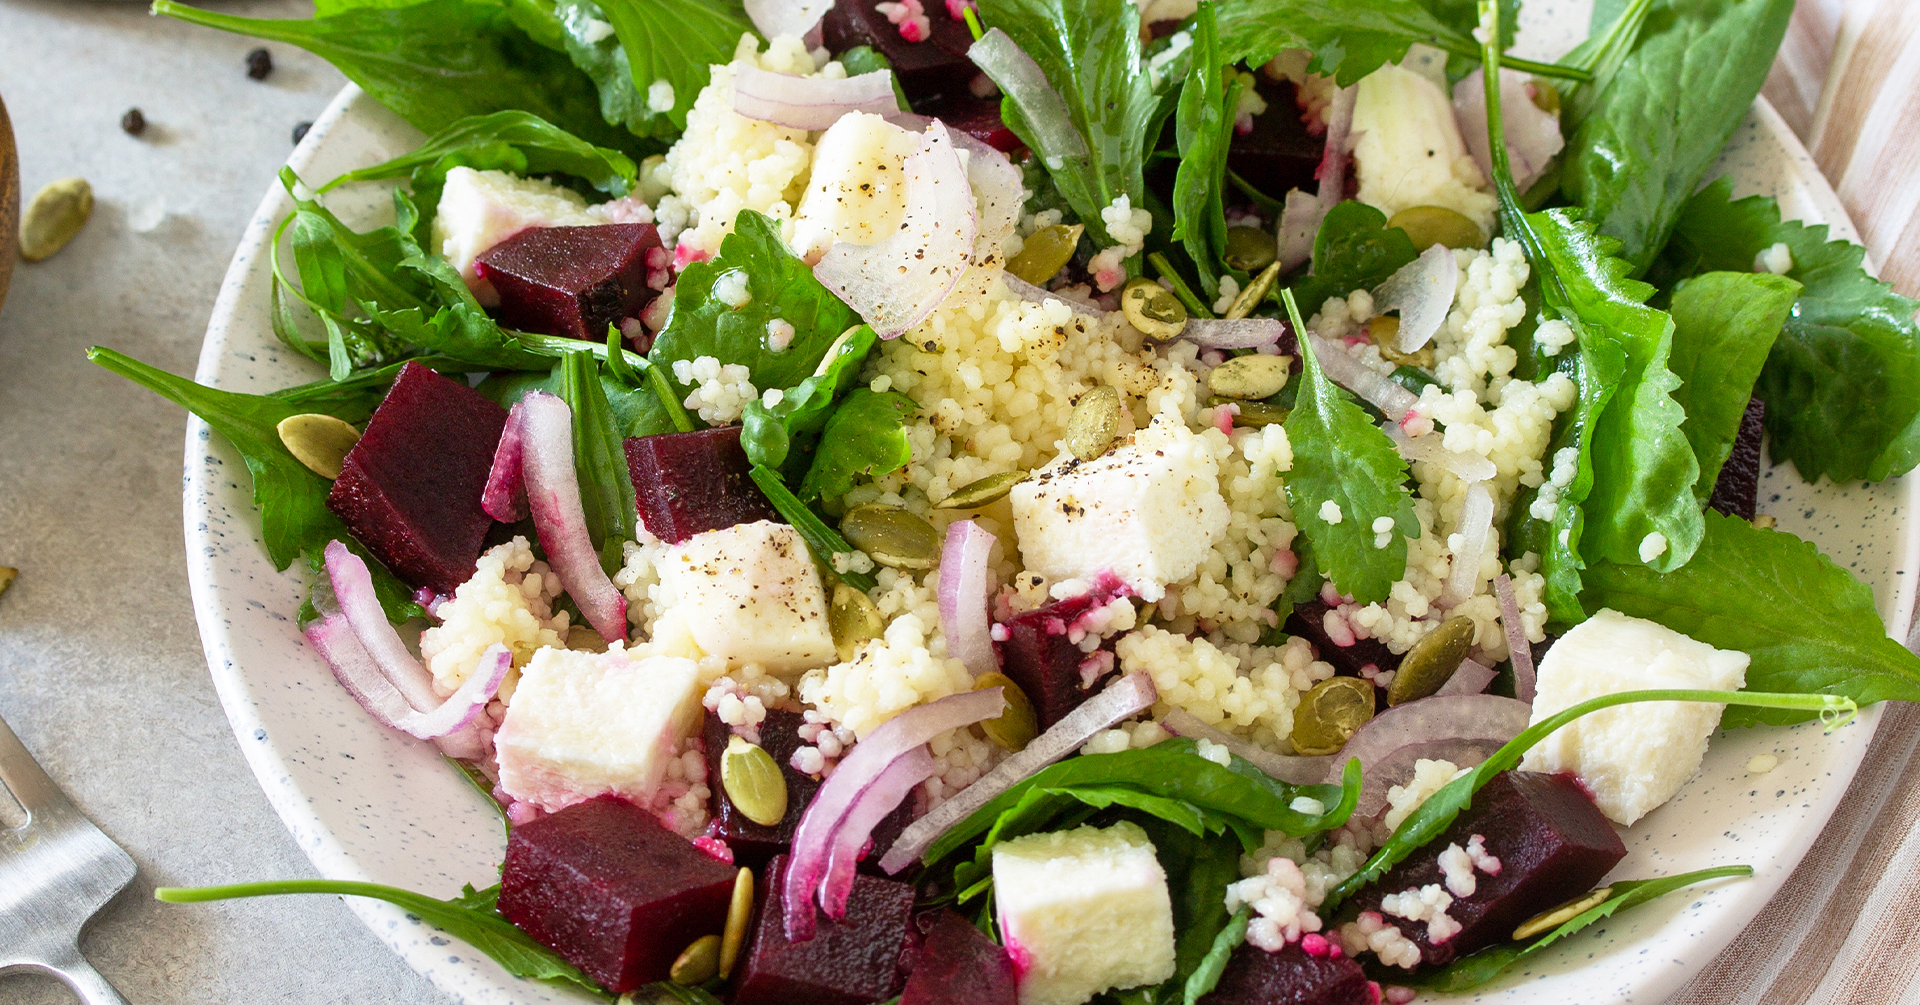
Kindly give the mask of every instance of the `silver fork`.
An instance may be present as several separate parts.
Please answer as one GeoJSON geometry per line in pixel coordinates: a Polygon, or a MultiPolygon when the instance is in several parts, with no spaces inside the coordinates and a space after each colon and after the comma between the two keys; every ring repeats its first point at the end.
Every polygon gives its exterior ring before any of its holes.
{"type": "Polygon", "coordinates": [[[137,870],[130,856],[80,813],[37,764],[4,721],[0,720],[0,869],[0,976],[29,971],[51,974],[67,984],[86,1005],[127,1005],[123,996],[84,960],[78,949],[79,933],[92,916],[131,881],[137,870]]]}

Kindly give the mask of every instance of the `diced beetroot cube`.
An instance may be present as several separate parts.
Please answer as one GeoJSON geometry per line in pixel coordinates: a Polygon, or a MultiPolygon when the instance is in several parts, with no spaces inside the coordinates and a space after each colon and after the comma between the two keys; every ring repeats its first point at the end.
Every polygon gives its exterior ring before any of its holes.
{"type": "Polygon", "coordinates": [[[527,228],[476,257],[475,272],[499,293],[498,318],[509,328],[604,342],[610,325],[618,326],[624,318],[635,317],[659,292],[648,284],[648,251],[662,247],[653,224],[613,224],[596,226],[527,228]]]}
{"type": "Polygon", "coordinates": [[[1063,600],[1012,617],[1003,623],[1008,638],[996,644],[1004,673],[1025,692],[1036,713],[1040,729],[1046,730],[1080,705],[1092,692],[1084,684],[1080,668],[1090,657],[1071,640],[1071,624],[1097,604],[1105,604],[1110,598],[1097,591],[1063,600]]]}
{"type": "Polygon", "coordinates": [[[903,965],[912,940],[911,917],[915,889],[909,884],[863,874],[856,876],[849,898],[845,921],[834,922],[821,915],[814,939],[790,943],[785,935],[782,903],[787,857],[776,857],[762,875],[758,915],[732,1001],[734,1005],[869,1005],[889,999],[903,987],[903,965]]]}
{"type": "Polygon", "coordinates": [[[1341,646],[1330,637],[1325,627],[1325,615],[1332,608],[1321,600],[1299,603],[1286,621],[1286,629],[1288,633],[1306,638],[1314,645],[1318,659],[1330,663],[1342,675],[1361,676],[1364,668],[1370,664],[1381,671],[1397,670],[1402,657],[1393,653],[1384,643],[1373,639],[1355,639],[1351,645],[1341,646]]]}
{"type": "Polygon", "coordinates": [[[1613,827],[1571,775],[1510,771],[1498,775],[1476,794],[1471,805],[1446,832],[1356,896],[1354,903],[1362,911],[1377,911],[1384,895],[1445,881],[1437,858],[1451,843],[1466,848],[1474,834],[1483,836],[1485,849],[1502,863],[1498,876],[1475,870],[1476,889],[1470,897],[1456,898],[1446,913],[1462,926],[1462,931],[1438,945],[1427,939],[1425,924],[1384,916],[1421,949],[1424,965],[1442,965],[1491,945],[1510,940],[1514,930],[1531,916],[1589,891],[1627,852],[1613,827]]]}
{"type": "Polygon", "coordinates": [[[943,910],[936,915],[913,959],[912,970],[901,996],[900,1005],[1014,1005],[1017,1001],[1017,974],[1010,954],[955,911],[943,910]]]}
{"type": "Polygon", "coordinates": [[[608,794],[570,806],[550,816],[511,829],[497,908],[506,918],[616,994],[667,977],[672,962],[695,938],[723,931],[737,873],[660,824],[649,812],[608,794]]]}
{"type": "Polygon", "coordinates": [[[1275,198],[1283,198],[1288,189],[1299,188],[1309,192],[1316,191],[1314,177],[1324,150],[1324,138],[1309,133],[1296,100],[1293,83],[1269,81],[1264,74],[1257,74],[1256,90],[1267,103],[1267,110],[1253,119],[1251,132],[1244,134],[1235,133],[1229,144],[1228,166],[1256,189],[1275,198]]]}
{"type": "Polygon", "coordinates": [[[956,95],[945,95],[919,109],[922,113],[939,119],[950,128],[966,133],[1002,152],[1011,153],[1021,148],[1023,143],[1004,123],[1001,117],[1001,98],[981,98],[964,91],[956,95]]]}
{"type": "Polygon", "coordinates": [[[1199,1000],[1202,1005],[1377,1005],[1379,1000],[1361,966],[1349,957],[1325,953],[1316,956],[1306,953],[1298,941],[1271,953],[1251,944],[1243,944],[1234,951],[1215,990],[1199,1000]]]}
{"type": "MultiPolygon", "coordinates": [[[[805,743],[797,732],[805,722],[802,714],[773,709],[759,726],[759,744],[780,765],[788,786],[788,809],[785,817],[777,826],[761,826],[738,812],[719,783],[721,760],[733,731],[712,714],[706,717],[704,734],[710,791],[711,835],[727,843],[737,863],[758,870],[775,855],[787,852],[801,816],[822,782],[791,767],[792,753],[805,743]]],[[[872,837],[873,847],[861,861],[861,869],[879,875],[877,863],[910,822],[911,799],[877,824],[872,837]]]]}
{"type": "Polygon", "coordinates": [[[688,432],[665,433],[626,439],[625,448],[640,517],[648,531],[669,544],[677,544],[696,534],[762,520],[778,520],[777,513],[750,476],[751,465],[740,443],[741,426],[731,426],[688,432]]]}
{"type": "Polygon", "coordinates": [[[835,54],[863,45],[874,48],[887,58],[901,87],[913,105],[943,95],[969,94],[968,85],[980,71],[965,55],[973,40],[964,22],[951,19],[942,0],[932,0],[925,5],[931,29],[931,37],[919,42],[907,42],[895,25],[876,9],[873,0],[838,0],[821,21],[825,46],[835,54]]]}
{"type": "Polygon", "coordinates": [[[369,551],[406,584],[448,595],[472,575],[491,520],[479,503],[508,412],[461,382],[439,375],[426,366],[410,362],[402,367],[386,397],[374,412],[357,444],[347,454],[326,503],[369,551]]]}
{"type": "Polygon", "coordinates": [[[1752,520],[1756,512],[1758,479],[1760,473],[1762,437],[1766,404],[1758,398],[1750,398],[1729,456],[1720,470],[1708,503],[1709,507],[1726,515],[1752,520]]]}

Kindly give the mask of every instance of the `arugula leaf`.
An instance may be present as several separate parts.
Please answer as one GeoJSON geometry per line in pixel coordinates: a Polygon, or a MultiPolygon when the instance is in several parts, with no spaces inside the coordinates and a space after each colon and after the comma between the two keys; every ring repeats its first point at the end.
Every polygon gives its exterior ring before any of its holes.
{"type": "Polygon", "coordinates": [[[1222,86],[1225,75],[1231,72],[1220,56],[1214,0],[1201,2],[1196,15],[1191,69],[1180,90],[1174,128],[1179,157],[1173,192],[1173,240],[1181,241],[1210,296],[1217,292],[1220,259],[1227,245],[1223,194],[1228,148],[1233,135],[1233,114],[1245,83],[1235,74],[1231,86],[1222,86]]]}
{"type": "MultiPolygon", "coordinates": [[[[1310,339],[1301,339],[1300,350],[1304,366],[1295,406],[1283,425],[1294,452],[1294,464],[1283,485],[1300,530],[1312,543],[1316,559],[1338,590],[1362,603],[1382,601],[1406,569],[1407,538],[1421,534],[1407,485],[1408,466],[1384,432],[1346,393],[1325,376],[1313,354],[1310,339]],[[1391,517],[1395,529],[1386,547],[1375,547],[1374,520],[1391,517]],[[1324,510],[1337,509],[1330,522],[1324,510]]],[[[1307,330],[1289,291],[1284,297],[1295,332],[1307,330]]]]}
{"type": "Polygon", "coordinates": [[[656,83],[665,80],[672,88],[673,106],[666,114],[674,131],[685,129],[686,117],[699,91],[709,82],[709,65],[729,63],[743,34],[753,31],[738,0],[602,0],[599,5],[614,28],[629,65],[633,87],[644,94],[656,83]]]}
{"type": "MultiPolygon", "coordinates": [[[[598,94],[600,114],[607,123],[621,127],[644,141],[636,145],[644,150],[658,151],[682,129],[671,116],[651,108],[645,84],[637,86],[630,58],[604,9],[592,0],[513,0],[509,16],[538,44],[566,55],[575,67],[590,79],[598,94]]],[[[732,48],[697,61],[703,72],[709,62],[724,63],[731,58],[732,48]]],[[[682,97],[677,84],[675,98],[682,97]]]]}
{"type": "MultiPolygon", "coordinates": [[[[1427,43],[1461,57],[1478,58],[1480,50],[1471,33],[1477,22],[1471,0],[1343,0],[1337,4],[1321,0],[1219,0],[1222,45],[1228,61],[1260,66],[1284,49],[1303,48],[1312,52],[1311,72],[1333,75],[1340,86],[1349,86],[1386,63],[1401,61],[1413,43],[1427,43]]],[[[1510,59],[1508,65],[1528,72],[1584,79],[1583,70],[1510,59]]],[[[1503,0],[1503,7],[1518,9],[1513,0],[1503,0]]],[[[1503,43],[1510,43],[1512,32],[1508,27],[1503,43]]]]}
{"type": "MultiPolygon", "coordinates": [[[[620,369],[639,373],[640,382],[612,379],[603,373],[602,380],[618,425],[624,436],[633,437],[671,431],[690,432],[695,428],[680,399],[661,368],[653,366],[646,358],[623,347],[597,343],[589,344],[572,338],[522,332],[508,332],[508,336],[516,346],[541,357],[557,360],[574,353],[589,353],[612,369],[615,358],[621,361],[620,369]]],[[[513,389],[499,392],[510,397],[495,399],[509,404],[535,385],[558,394],[557,383],[549,386],[537,377],[510,380],[513,389]]],[[[504,379],[497,372],[491,380],[504,379]]],[[[610,333],[610,342],[618,341],[610,333]]]]}
{"type": "Polygon", "coordinates": [[[1676,326],[1669,366],[1682,383],[1673,396],[1686,415],[1682,430],[1692,445],[1700,469],[1693,495],[1703,505],[1712,492],[1720,470],[1730,453],[1755,381],[1802,288],[1799,283],[1781,276],[1743,272],[1711,272],[1692,279],[1674,293],[1670,310],[1676,326]]]}
{"type": "Polygon", "coordinates": [[[153,12],[209,27],[296,45],[324,58],[376,99],[421,131],[432,134],[461,119],[508,109],[530,112],[568,132],[601,146],[620,148],[630,139],[601,120],[595,88],[561,55],[535,44],[513,23],[504,0],[430,0],[399,7],[349,7],[315,19],[251,19],[196,8],[171,0],[154,0],[153,12]]]}
{"type": "MultiPolygon", "coordinates": [[[[766,495],[780,516],[797,530],[817,563],[831,571],[830,563],[832,555],[849,553],[854,550],[835,529],[829,526],[790,491],[777,471],[763,465],[755,465],[750,471],[750,476],[766,495]]],[[[872,573],[847,572],[835,574],[839,579],[862,591],[871,591],[878,584],[872,573]]]]}
{"type": "Polygon", "coordinates": [[[781,400],[769,409],[757,399],[746,404],[742,420],[742,445],[751,463],[781,470],[792,456],[803,475],[812,455],[812,444],[826,424],[837,400],[853,385],[864,362],[878,340],[871,328],[863,323],[837,339],[813,375],[783,393],[781,400]]]}
{"type": "Polygon", "coordinates": [[[426,923],[468,943],[514,975],[556,984],[575,986],[611,999],[601,986],[497,913],[498,885],[481,891],[467,885],[459,897],[444,901],[403,889],[373,883],[319,879],[273,881],[193,888],[161,887],[154,890],[155,899],[168,903],[202,903],[229,899],[290,894],[318,894],[368,897],[396,905],[426,923]]]}
{"type": "Polygon", "coordinates": [[[1769,71],[1793,10],[1793,0],[1658,0],[1645,23],[1638,46],[1627,56],[1561,153],[1564,192],[1598,224],[1601,233],[1622,241],[1621,253],[1636,274],[1645,270],[1666,241],[1680,210],[1744,118],[1769,71]]]}
{"type": "MultiPolygon", "coordinates": [[[[1706,537],[1692,564],[1661,576],[1638,567],[1598,564],[1588,572],[1587,597],[1593,605],[1652,620],[1713,646],[1746,652],[1751,658],[1745,685],[1757,690],[1843,695],[1863,705],[1883,700],[1920,700],[1920,658],[1887,636],[1870,589],[1807,542],[1787,533],[1756,528],[1746,521],[1709,512],[1706,537]]],[[[1800,721],[1807,715],[1727,710],[1723,726],[1800,721]]]]}
{"type": "Polygon", "coordinates": [[[1216,988],[1233,953],[1245,940],[1246,930],[1251,920],[1251,909],[1243,906],[1216,935],[1205,956],[1191,972],[1183,986],[1183,1005],[1194,1005],[1216,988]]]}
{"type": "Polygon", "coordinates": [[[1609,693],[1574,704],[1530,726],[1484,761],[1448,783],[1408,816],[1359,871],[1328,892],[1320,913],[1329,916],[1360,888],[1379,879],[1385,872],[1440,835],[1468,808],[1474,795],[1496,775],[1518,765],[1525,752],[1569,722],[1595,711],[1626,704],[1653,701],[1707,702],[1749,708],[1796,711],[1818,715],[1830,732],[1851,721],[1859,706],[1850,698],[1828,695],[1682,689],[1653,689],[1609,693]]]}
{"type": "Polygon", "coordinates": [[[876,392],[866,387],[855,387],[827,420],[812,462],[798,491],[802,500],[837,499],[851,490],[856,480],[876,480],[904,466],[912,457],[905,424],[918,410],[918,404],[900,392],[876,392]]]}
{"type": "Polygon", "coordinates": [[[1824,476],[1841,483],[1862,479],[1876,481],[1910,471],[1920,459],[1920,326],[1915,320],[1916,303],[1864,272],[1864,249],[1850,242],[1830,240],[1827,226],[1782,221],[1776,201],[1763,195],[1732,200],[1730,182],[1720,178],[1682,206],[1673,239],[1649,275],[1666,283],[1706,270],[1750,271],[1756,255],[1778,242],[1787,244],[1794,262],[1787,275],[1804,286],[1763,370],[1754,394],[1768,403],[1767,426],[1773,456],[1788,459],[1810,482],[1824,476]]]}
{"type": "Polygon", "coordinates": [[[591,538],[604,563],[619,560],[622,543],[636,538],[637,507],[621,433],[613,416],[601,378],[600,367],[588,352],[569,353],[555,368],[560,378],[559,395],[571,409],[573,446],[585,522],[591,538]]]}
{"type": "Polygon", "coordinates": [[[1613,892],[1606,900],[1530,942],[1504,942],[1455,961],[1435,971],[1406,978],[1408,984],[1444,994],[1464,992],[1487,984],[1516,965],[1538,954],[1554,943],[1614,914],[1683,888],[1716,879],[1752,876],[1751,866],[1735,865],[1709,868],[1683,874],[1647,880],[1614,881],[1606,888],[1613,892]]]}
{"type": "Polygon", "coordinates": [[[1309,275],[1290,287],[1304,317],[1311,318],[1329,297],[1344,296],[1354,289],[1375,287],[1419,256],[1405,230],[1386,227],[1387,217],[1377,208],[1350,200],[1339,203],[1328,213],[1315,237],[1309,275]]]}

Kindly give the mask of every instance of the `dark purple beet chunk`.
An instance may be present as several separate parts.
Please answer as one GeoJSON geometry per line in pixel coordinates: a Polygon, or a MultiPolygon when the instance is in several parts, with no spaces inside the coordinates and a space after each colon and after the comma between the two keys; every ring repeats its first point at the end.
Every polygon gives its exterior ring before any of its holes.
{"type": "Polygon", "coordinates": [[[898,28],[876,9],[873,0],[838,0],[822,20],[823,42],[835,54],[860,46],[871,46],[887,58],[898,81],[913,105],[944,95],[969,95],[968,85],[980,71],[965,55],[973,40],[964,22],[952,19],[938,0],[926,6],[932,34],[922,42],[907,42],[900,34],[898,28]]]}
{"type": "Polygon", "coordinates": [[[1001,117],[1001,102],[1000,98],[979,98],[966,91],[956,95],[947,95],[937,100],[925,103],[919,110],[922,114],[941,119],[949,128],[964,132],[1002,152],[1010,153],[1023,147],[1020,139],[1004,123],[1001,117]]]}
{"type": "Polygon", "coordinates": [[[1014,617],[1003,623],[1008,637],[997,645],[1004,673],[1020,687],[1034,707],[1040,728],[1044,731],[1079,706],[1092,693],[1083,687],[1079,667],[1089,656],[1069,639],[1068,624],[1088,611],[1097,599],[1104,604],[1108,598],[1092,593],[1062,600],[1014,617]]]}
{"type": "Polygon", "coordinates": [[[1709,507],[1723,514],[1752,520],[1756,513],[1758,480],[1760,475],[1762,436],[1765,413],[1765,402],[1751,397],[1742,418],[1730,455],[1720,470],[1708,503],[1709,507]]]}
{"type": "Polygon", "coordinates": [[[1017,1001],[1017,975],[1009,953],[956,912],[944,909],[936,915],[916,954],[899,1005],[1014,1005],[1017,1001]]]}
{"type": "Polygon", "coordinates": [[[475,272],[499,293],[498,319],[509,328],[604,342],[609,325],[619,325],[624,318],[636,317],[658,292],[648,286],[648,251],[662,246],[653,224],[612,224],[580,227],[537,227],[526,229],[481,254],[475,261],[475,272]]]}
{"type": "Polygon", "coordinates": [[[1288,189],[1299,188],[1311,192],[1316,191],[1314,177],[1324,151],[1324,139],[1308,133],[1291,83],[1270,81],[1264,74],[1255,74],[1257,92],[1267,103],[1267,110],[1253,119],[1251,131],[1245,134],[1236,133],[1229,143],[1228,166],[1256,189],[1275,198],[1283,198],[1288,189]]]}
{"type": "MultiPolygon", "coordinates": [[[[712,835],[724,841],[733,851],[737,863],[758,870],[775,855],[787,852],[801,816],[822,782],[791,767],[792,753],[804,744],[797,731],[806,722],[801,714],[771,709],[759,727],[759,744],[780,765],[788,786],[788,811],[781,823],[771,827],[755,823],[736,810],[720,784],[711,785],[710,810],[713,821],[712,835]]],[[[873,833],[874,846],[861,862],[862,869],[877,874],[877,862],[910,822],[910,801],[882,820],[873,833]]],[[[709,779],[719,779],[721,759],[733,731],[712,714],[705,719],[704,736],[709,779]]]]}
{"type": "Polygon", "coordinates": [[[1400,664],[1401,656],[1393,654],[1386,644],[1374,639],[1357,639],[1352,646],[1341,646],[1334,643],[1325,630],[1324,617],[1331,607],[1322,601],[1312,600],[1297,605],[1286,621],[1287,633],[1307,638],[1314,645],[1319,659],[1329,663],[1342,675],[1360,676],[1364,667],[1372,665],[1383,671],[1396,670],[1400,664]]]}
{"type": "Polygon", "coordinates": [[[508,412],[462,383],[442,376],[425,366],[411,362],[403,366],[385,398],[372,415],[360,440],[347,454],[327,499],[328,508],[341,518],[353,535],[399,579],[447,595],[474,573],[479,552],[492,521],[481,508],[480,500],[508,412]]]}
{"type": "Polygon", "coordinates": [[[912,885],[863,874],[856,877],[849,898],[845,921],[835,922],[820,914],[815,938],[804,942],[789,942],[784,931],[782,892],[787,858],[780,855],[763,871],[758,914],[732,1001],[734,1005],[870,1005],[890,998],[902,989],[903,965],[913,937],[910,926],[914,892],[912,885]]]}
{"type": "Polygon", "coordinates": [[[1297,941],[1276,952],[1268,952],[1248,943],[1235,949],[1214,991],[1200,999],[1200,1005],[1377,1005],[1379,999],[1360,965],[1347,956],[1309,956],[1297,941]]]}
{"type": "Polygon", "coordinates": [[[688,432],[665,433],[626,439],[625,448],[639,512],[647,531],[669,544],[679,543],[696,534],[756,521],[779,519],[776,512],[750,476],[751,465],[739,441],[741,426],[733,426],[688,432]]]}
{"type": "Polygon", "coordinates": [[[638,807],[610,794],[582,802],[552,815],[511,829],[503,870],[498,909],[508,919],[608,989],[618,993],[667,977],[672,961],[697,937],[723,931],[737,871],[705,854],[638,807]]]}
{"type": "Polygon", "coordinates": [[[1502,871],[1495,877],[1475,870],[1476,889],[1472,897],[1456,898],[1447,913],[1464,927],[1456,936],[1438,946],[1426,940],[1426,925],[1384,916],[1420,947],[1425,965],[1441,965],[1508,939],[1520,924],[1537,913],[1589,891],[1627,853],[1618,834],[1571,775],[1510,771],[1499,774],[1476,794],[1471,805],[1447,831],[1354,898],[1358,909],[1378,911],[1383,895],[1445,881],[1436,859],[1449,844],[1467,845],[1473,834],[1483,835],[1487,851],[1501,860],[1502,871]]]}

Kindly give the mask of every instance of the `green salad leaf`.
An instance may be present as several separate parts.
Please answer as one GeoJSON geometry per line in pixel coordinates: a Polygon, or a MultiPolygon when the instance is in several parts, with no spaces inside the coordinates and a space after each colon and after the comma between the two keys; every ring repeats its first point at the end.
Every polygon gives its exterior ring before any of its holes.
{"type": "Polygon", "coordinates": [[[1351,290],[1377,286],[1419,256],[1405,230],[1387,227],[1387,218],[1379,209],[1351,200],[1339,203],[1329,211],[1315,237],[1309,274],[1290,287],[1303,317],[1311,318],[1329,297],[1348,295],[1351,290]]]}
{"type": "Polygon", "coordinates": [[[621,558],[621,543],[636,539],[637,506],[621,433],[602,380],[601,367],[588,352],[574,352],[564,357],[554,368],[559,377],[559,395],[571,409],[574,454],[584,518],[592,542],[601,555],[603,564],[612,563],[617,569],[621,558]]]}
{"type": "Polygon", "coordinates": [[[633,87],[643,95],[662,80],[672,87],[672,107],[666,114],[675,132],[685,128],[686,116],[699,92],[709,81],[709,65],[730,63],[743,34],[753,31],[738,0],[600,0],[599,6],[616,33],[627,62],[633,87]]]}
{"type": "Polygon", "coordinates": [[[1705,270],[1751,271],[1756,256],[1779,242],[1788,246],[1793,262],[1786,275],[1804,286],[1764,367],[1754,393],[1768,404],[1766,423],[1774,458],[1790,460],[1809,481],[1824,476],[1841,483],[1862,479],[1877,481],[1912,470],[1920,458],[1920,326],[1915,320],[1916,303],[1865,273],[1863,248],[1847,241],[1829,240],[1828,227],[1781,220],[1777,202],[1763,195],[1732,200],[1730,182],[1720,178],[1682,205],[1672,240],[1649,275],[1667,285],[1705,270]]]}
{"type": "Polygon", "coordinates": [[[751,463],[788,471],[789,480],[804,476],[811,461],[813,447],[834,408],[858,378],[863,363],[879,340],[870,327],[863,324],[849,330],[838,339],[812,375],[784,392],[780,400],[770,408],[758,400],[747,403],[742,419],[742,445],[751,463]]]}
{"type": "MultiPolygon", "coordinates": [[[[798,532],[818,564],[830,570],[832,555],[849,553],[855,550],[844,538],[795,496],[777,471],[764,465],[755,465],[750,472],[751,477],[766,495],[778,514],[798,532]]],[[[849,571],[835,574],[841,580],[862,591],[872,591],[878,583],[873,574],[849,571]]]]}
{"type": "Polygon", "coordinates": [[[1673,396],[1687,416],[1681,429],[1692,445],[1700,469],[1693,495],[1703,504],[1711,495],[1720,470],[1731,453],[1753,386],[1802,288],[1798,283],[1779,275],[1747,272],[1712,272],[1696,277],[1674,292],[1670,310],[1676,326],[1669,366],[1682,383],[1673,396]]]}
{"type": "Polygon", "coordinates": [[[1220,260],[1227,244],[1223,194],[1228,148],[1233,137],[1234,115],[1245,82],[1235,73],[1231,85],[1224,83],[1231,70],[1221,58],[1213,0],[1201,2],[1195,19],[1193,51],[1189,72],[1180,90],[1174,122],[1179,158],[1173,192],[1174,221],[1171,237],[1182,243],[1210,296],[1217,291],[1220,260]]]}
{"type": "Polygon", "coordinates": [[[1251,909],[1243,906],[1217,933],[1206,954],[1190,973],[1182,988],[1182,1005],[1195,1005],[1217,987],[1234,951],[1245,941],[1246,930],[1251,920],[1251,909]]]}
{"type": "Polygon", "coordinates": [[[1746,115],[1770,69],[1794,6],[1793,0],[1656,0],[1635,46],[1594,101],[1562,152],[1564,190],[1603,234],[1623,242],[1619,253],[1637,273],[1644,271],[1665,244],[1681,209],[1746,115]]]}
{"type": "MultiPolygon", "coordinates": [[[[1348,86],[1387,63],[1400,61],[1414,43],[1426,43],[1461,57],[1478,58],[1480,50],[1471,33],[1477,22],[1472,0],[1344,0],[1335,4],[1317,0],[1219,0],[1222,44],[1230,63],[1242,61],[1260,67],[1283,49],[1306,49],[1312,52],[1311,72],[1333,75],[1340,86],[1348,86]]],[[[1547,64],[1509,59],[1508,65],[1530,72],[1583,79],[1584,72],[1547,64]]],[[[1510,11],[1517,10],[1517,0],[1502,0],[1510,11]]],[[[1511,43],[1510,27],[1503,41],[1511,43]]],[[[1502,23],[1514,23],[1510,13],[1502,23]]]]}
{"type": "MultiPolygon", "coordinates": [[[[1364,604],[1385,600],[1393,583],[1405,575],[1408,538],[1421,534],[1408,486],[1408,465],[1387,436],[1347,393],[1324,375],[1307,339],[1299,342],[1304,365],[1295,404],[1284,425],[1295,459],[1283,485],[1299,529],[1312,543],[1315,560],[1340,592],[1364,604]],[[1395,526],[1385,546],[1376,546],[1375,519],[1390,518],[1395,526]]],[[[1295,332],[1306,330],[1289,290],[1285,299],[1295,332]]]]}
{"type": "Polygon", "coordinates": [[[798,491],[802,500],[837,499],[846,494],[858,480],[876,480],[906,465],[912,459],[906,424],[919,408],[910,397],[895,391],[876,392],[867,387],[855,387],[832,412],[824,426],[810,466],[798,491]]]}
{"type": "MultiPolygon", "coordinates": [[[[1625,0],[1616,11],[1605,10],[1609,5],[1603,0],[1594,7],[1591,34],[1560,60],[1563,64],[1583,68],[1592,73],[1592,79],[1584,82],[1569,82],[1558,88],[1564,93],[1560,123],[1563,135],[1574,131],[1587,117],[1601,93],[1605,91],[1637,44],[1655,0],[1625,0]]],[[[1503,23],[1511,22],[1503,13],[1503,23]]]]}

